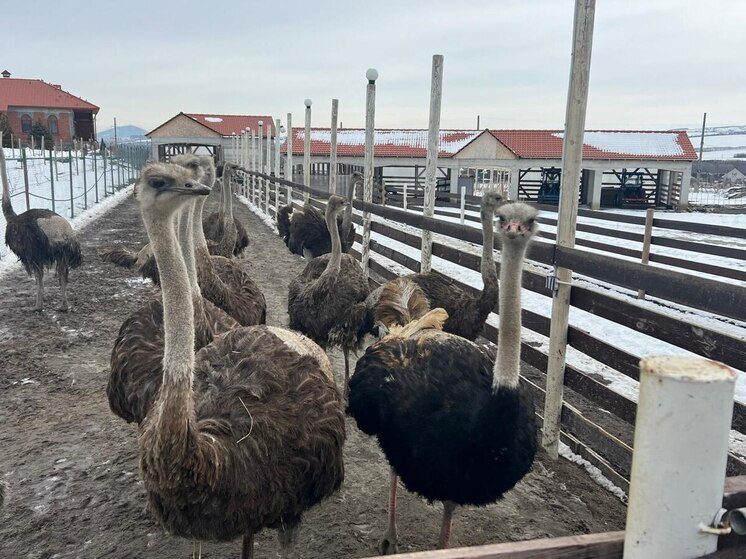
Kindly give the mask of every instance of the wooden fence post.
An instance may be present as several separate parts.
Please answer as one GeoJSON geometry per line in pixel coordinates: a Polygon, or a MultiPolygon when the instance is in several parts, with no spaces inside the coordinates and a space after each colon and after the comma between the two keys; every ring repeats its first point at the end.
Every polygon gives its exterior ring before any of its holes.
{"type": "MultiPolygon", "coordinates": [[[[287,152],[285,172],[285,179],[291,182],[294,180],[293,157],[293,141],[292,118],[292,113],[287,113],[287,152]]],[[[287,187],[287,204],[292,207],[292,188],[289,184],[287,187]]]]}
{"type": "Polygon", "coordinates": [[[93,151],[93,163],[94,179],[95,199],[97,204],[99,201],[98,178],[97,167],[97,161],[98,157],[95,151],[93,151]]]}
{"type": "MultiPolygon", "coordinates": [[[[250,154],[250,167],[251,171],[256,172],[257,170],[256,135],[256,133],[252,130],[250,138],[251,153],[250,154]]],[[[250,192],[250,199],[255,206],[256,204],[256,177],[252,175],[249,180],[250,192]]]]}
{"type": "MultiPolygon", "coordinates": [[[[274,146],[275,150],[274,173],[276,179],[280,179],[280,129],[281,123],[278,117],[275,121],[275,139],[274,146]]],[[[276,182],[274,183],[275,203],[275,217],[279,211],[280,189],[280,184],[276,182]]]]}
{"type": "MultiPolygon", "coordinates": [[[[595,0],[575,0],[573,44],[563,143],[562,172],[556,243],[561,247],[574,247],[578,204],[578,192],[582,161],[582,151],[587,101],[595,8],[595,0]]],[[[560,417],[562,405],[572,273],[569,269],[555,266],[556,283],[554,292],[552,308],[542,443],[551,457],[558,458],[560,417]]]]}
{"type": "Polygon", "coordinates": [[[55,166],[56,168],[55,153],[50,150],[50,189],[52,208],[52,212],[56,211],[55,202],[55,187],[54,183],[55,179],[55,166]]]}
{"type": "Polygon", "coordinates": [[[28,167],[26,154],[25,149],[22,152],[22,163],[24,182],[25,195],[26,207],[28,211],[30,208],[30,197],[29,188],[28,167]]]}
{"type": "Polygon", "coordinates": [[[624,559],[685,559],[707,555],[715,551],[718,543],[718,531],[708,529],[722,505],[729,440],[734,403],[736,372],[724,364],[705,359],[680,356],[644,357],[640,363],[640,381],[624,548],[624,559]]]}
{"type": "Polygon", "coordinates": [[[80,152],[82,157],[83,176],[84,198],[84,209],[88,210],[87,193],[87,174],[85,157],[85,153],[81,148],[80,152]]]}
{"type": "MultiPolygon", "coordinates": [[[[648,208],[646,212],[643,247],[642,248],[641,263],[645,265],[649,264],[650,248],[652,239],[652,235],[654,214],[654,208],[648,208]]],[[[638,289],[638,298],[643,299],[645,298],[645,289],[638,289]]]]}
{"type": "Polygon", "coordinates": [[[466,189],[464,188],[460,190],[460,223],[463,225],[465,222],[465,193],[466,189]]]}
{"type": "MultiPolygon", "coordinates": [[[[270,120],[267,125],[266,134],[266,151],[267,153],[265,163],[264,173],[267,175],[271,175],[271,160],[272,150],[271,145],[272,125],[272,121],[270,120]]],[[[270,191],[271,185],[271,180],[265,180],[265,213],[269,216],[270,191]]]]}
{"type": "Polygon", "coordinates": [[[407,210],[407,183],[406,180],[403,184],[403,204],[402,206],[405,211],[407,210]]]}
{"type": "MultiPolygon", "coordinates": [[[[258,121],[259,128],[257,142],[257,158],[258,156],[257,165],[257,172],[263,173],[264,171],[263,137],[263,121],[258,121]]],[[[262,202],[263,180],[258,178],[257,185],[257,207],[261,209],[262,202]]]]}
{"type": "MultiPolygon", "coordinates": [[[[372,204],[374,160],[375,109],[376,81],[379,75],[376,69],[367,69],[366,76],[368,82],[366,90],[366,120],[364,166],[364,194],[363,199],[366,204],[372,204]]],[[[363,210],[363,231],[361,263],[365,278],[369,277],[370,238],[371,228],[371,216],[370,212],[363,210]]]]}
{"type": "Polygon", "coordinates": [[[338,110],[338,105],[339,101],[336,99],[332,99],[331,120],[330,154],[329,183],[329,194],[336,194],[337,190],[337,132],[338,110]]]}
{"type": "MultiPolygon", "coordinates": [[[[304,160],[303,165],[304,183],[307,187],[311,187],[311,152],[311,111],[312,99],[305,99],[304,103],[306,108],[305,111],[305,123],[304,146],[304,160]]],[[[310,192],[304,192],[304,203],[308,203],[310,196],[310,192]]]]}
{"type": "MultiPolygon", "coordinates": [[[[443,55],[434,55],[432,61],[431,90],[428,139],[425,184],[423,207],[423,215],[430,218],[434,217],[434,211],[436,191],[436,178],[438,158],[439,130],[440,122],[442,91],[443,65],[443,55]]],[[[431,271],[432,249],[432,232],[423,229],[422,233],[421,256],[421,272],[427,272],[431,271]]]]}
{"type": "Polygon", "coordinates": [[[107,184],[107,162],[106,149],[102,149],[103,167],[103,177],[104,197],[108,197],[107,184]]]}

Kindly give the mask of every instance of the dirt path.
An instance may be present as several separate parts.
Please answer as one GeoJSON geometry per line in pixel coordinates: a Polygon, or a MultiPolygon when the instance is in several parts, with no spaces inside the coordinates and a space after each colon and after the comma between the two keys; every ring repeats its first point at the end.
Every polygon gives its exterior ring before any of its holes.
{"type": "MultiPolygon", "coordinates": [[[[110,350],[122,320],[152,296],[155,289],[129,272],[100,261],[100,249],[111,242],[143,243],[144,232],[133,200],[128,200],[82,232],[85,265],[72,273],[70,292],[72,311],[66,314],[54,310],[59,304],[59,290],[50,282],[46,312],[33,313],[33,284],[19,271],[3,277],[0,287],[0,475],[10,486],[5,508],[0,511],[0,558],[191,558],[191,543],[168,535],[148,516],[137,464],[136,430],[110,413],[105,393],[110,350]]],[[[454,520],[453,546],[459,546],[620,529],[624,519],[624,505],[592,482],[583,470],[567,462],[540,459],[526,479],[499,504],[480,509],[459,509],[454,520]]],[[[339,558],[372,556],[386,521],[388,467],[376,444],[348,421],[348,437],[345,450],[346,478],[342,491],[307,514],[293,558],[339,558]]],[[[248,227],[252,240],[244,265],[266,294],[269,324],[286,325],[287,283],[303,268],[303,261],[288,252],[278,237],[239,203],[235,211],[248,227]]],[[[428,504],[401,489],[399,523],[400,552],[431,549],[437,540],[441,506],[428,504]]],[[[203,558],[230,558],[240,554],[240,543],[203,545],[203,558]]],[[[257,539],[257,558],[276,557],[279,549],[273,532],[264,532],[257,539]]],[[[343,368],[340,352],[331,354],[337,371],[343,368]]]]}

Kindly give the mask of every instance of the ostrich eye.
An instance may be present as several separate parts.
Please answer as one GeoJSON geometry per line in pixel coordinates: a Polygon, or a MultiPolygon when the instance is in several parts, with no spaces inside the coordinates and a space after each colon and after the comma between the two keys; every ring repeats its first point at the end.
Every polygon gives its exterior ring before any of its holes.
{"type": "Polygon", "coordinates": [[[160,189],[166,186],[167,182],[165,178],[161,177],[154,177],[149,180],[149,184],[152,188],[159,189],[160,189]]]}
{"type": "Polygon", "coordinates": [[[530,225],[534,224],[535,220],[535,218],[531,218],[529,219],[528,219],[527,223],[530,225]]]}
{"type": "Polygon", "coordinates": [[[195,162],[193,162],[189,164],[190,167],[195,168],[195,169],[199,167],[199,164],[195,162]]]}

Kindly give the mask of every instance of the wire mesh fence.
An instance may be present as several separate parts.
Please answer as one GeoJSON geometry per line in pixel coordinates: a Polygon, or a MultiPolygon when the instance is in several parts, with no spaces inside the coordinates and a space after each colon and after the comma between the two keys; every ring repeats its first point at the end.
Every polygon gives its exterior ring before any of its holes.
{"type": "MultiPolygon", "coordinates": [[[[93,144],[83,144],[66,149],[39,150],[30,147],[4,148],[12,207],[18,213],[34,208],[49,209],[71,220],[109,196],[135,182],[142,167],[150,155],[149,142],[100,148],[93,144]]],[[[0,258],[6,257],[7,249],[3,244],[0,248],[0,258]]],[[[0,214],[0,227],[5,230],[5,218],[0,214]]]]}

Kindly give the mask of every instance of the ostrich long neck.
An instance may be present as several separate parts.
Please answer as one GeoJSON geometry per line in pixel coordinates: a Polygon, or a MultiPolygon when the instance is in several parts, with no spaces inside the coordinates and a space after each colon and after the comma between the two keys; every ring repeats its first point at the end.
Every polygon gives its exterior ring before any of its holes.
{"type": "Polygon", "coordinates": [[[329,211],[328,206],[325,217],[327,227],[330,233],[331,241],[331,252],[329,260],[325,269],[319,279],[339,272],[341,265],[341,245],[335,212],[329,211]]]}
{"type": "Polygon", "coordinates": [[[355,194],[355,190],[357,185],[357,181],[353,181],[350,185],[347,193],[347,197],[348,205],[344,211],[342,223],[342,229],[346,234],[349,229],[352,218],[353,206],[353,201],[355,194]]]}
{"type": "Polygon", "coordinates": [[[233,219],[233,204],[231,188],[231,174],[224,172],[222,189],[223,193],[223,207],[222,211],[223,227],[223,235],[220,240],[221,252],[225,255],[232,256],[237,234],[233,219]]]}
{"type": "Polygon", "coordinates": [[[179,226],[179,242],[187,270],[195,312],[199,314],[204,312],[203,302],[199,285],[195,253],[193,215],[193,208],[196,200],[187,204],[182,211],[179,226]]]}
{"type": "Polygon", "coordinates": [[[525,242],[507,239],[503,239],[502,246],[502,255],[500,276],[499,313],[499,332],[497,356],[493,373],[493,390],[502,387],[514,388],[518,386],[520,369],[521,327],[521,290],[523,267],[523,262],[527,246],[525,242]]]}
{"type": "Polygon", "coordinates": [[[484,285],[483,289],[478,298],[479,315],[480,319],[484,321],[493,310],[499,293],[498,280],[494,258],[494,211],[485,209],[482,212],[483,240],[481,266],[481,273],[484,285]]]}
{"type": "Polygon", "coordinates": [[[17,215],[13,209],[10,196],[10,189],[7,175],[5,158],[1,144],[0,146],[0,173],[2,176],[2,209],[6,222],[17,215]]]}

